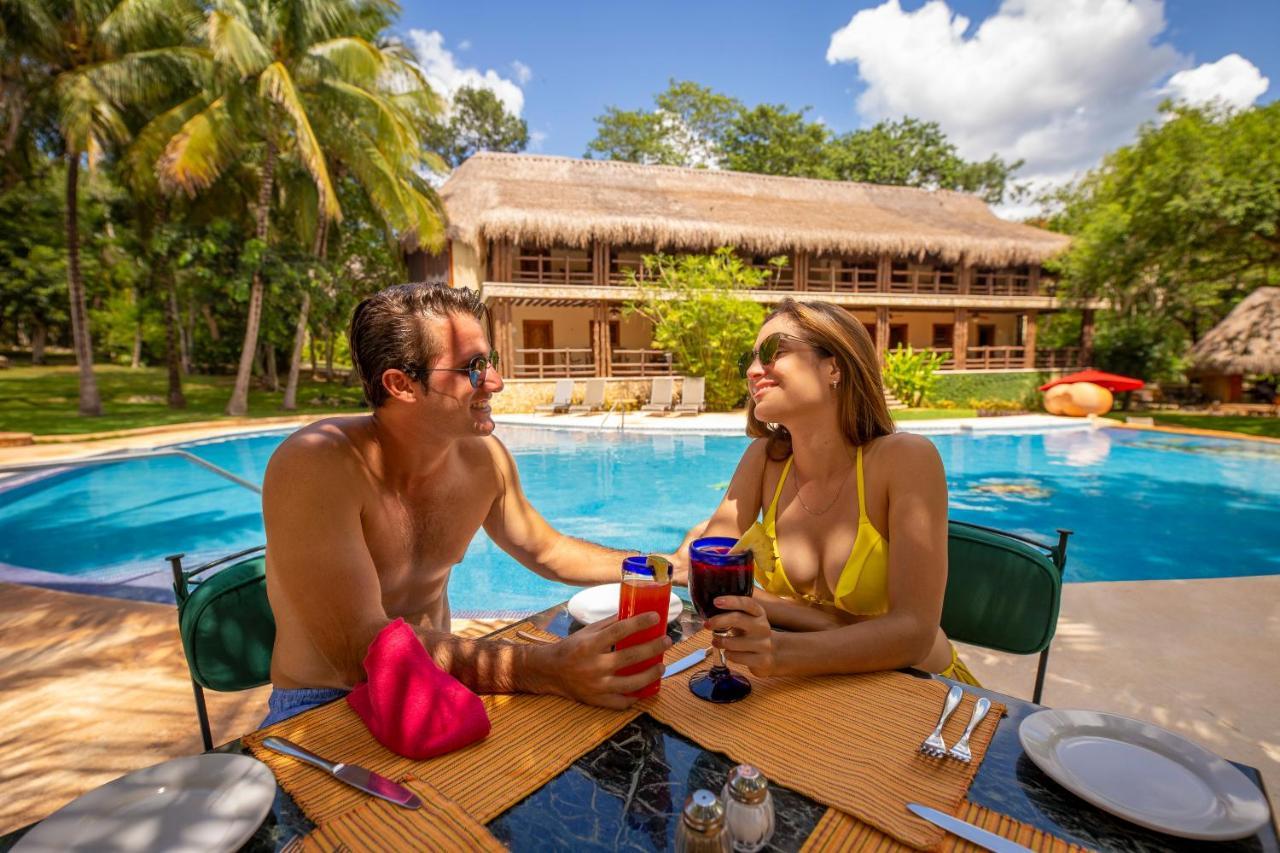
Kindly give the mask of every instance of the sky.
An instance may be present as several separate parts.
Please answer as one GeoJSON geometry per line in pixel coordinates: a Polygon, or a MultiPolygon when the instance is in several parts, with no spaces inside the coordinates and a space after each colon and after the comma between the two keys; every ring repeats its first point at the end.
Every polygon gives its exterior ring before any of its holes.
{"type": "MultiPolygon", "coordinates": [[[[529,122],[532,151],[581,158],[606,107],[649,110],[670,79],[693,80],[752,105],[767,102],[802,108],[839,134],[905,115],[938,122],[966,158],[1025,160],[1016,177],[1038,190],[1061,184],[1097,165],[1104,153],[1132,141],[1141,123],[1159,120],[1158,103],[1169,96],[1197,103],[1218,98],[1237,108],[1273,102],[1280,94],[1280,0],[854,0],[794,3],[709,0],[615,2],[484,2],[444,4],[406,1],[396,30],[416,51],[434,87],[446,95],[464,85],[491,87],[509,109],[529,122]]],[[[1013,218],[1035,213],[1035,205],[1016,204],[998,211],[1013,218]]]]}

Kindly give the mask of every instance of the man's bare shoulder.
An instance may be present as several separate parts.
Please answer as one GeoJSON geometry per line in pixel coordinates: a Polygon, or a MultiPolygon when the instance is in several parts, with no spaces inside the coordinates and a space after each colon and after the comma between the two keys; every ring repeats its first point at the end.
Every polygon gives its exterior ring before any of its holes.
{"type": "Polygon", "coordinates": [[[347,480],[364,468],[365,451],[372,440],[370,416],[354,416],[323,419],[301,428],[286,438],[271,456],[263,488],[269,490],[273,483],[286,478],[291,484],[347,480]]]}

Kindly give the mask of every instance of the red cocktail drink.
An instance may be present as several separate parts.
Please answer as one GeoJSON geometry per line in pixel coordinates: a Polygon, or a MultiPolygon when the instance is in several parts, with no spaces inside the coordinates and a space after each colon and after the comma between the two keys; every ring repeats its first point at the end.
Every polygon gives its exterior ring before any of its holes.
{"type": "MultiPolygon", "coordinates": [[[[689,586],[691,598],[699,614],[708,619],[725,612],[715,604],[716,598],[722,596],[751,596],[754,588],[754,562],[751,552],[730,553],[737,540],[725,537],[705,537],[694,541],[690,548],[690,565],[689,586]]],[[[723,648],[719,648],[719,661],[705,674],[690,681],[690,690],[701,699],[717,703],[737,702],[750,694],[751,686],[747,679],[728,670],[723,648]]],[[[730,631],[716,631],[717,636],[729,637],[730,631]]]]}
{"type": "MultiPolygon", "coordinates": [[[[671,589],[670,574],[662,584],[655,579],[654,570],[647,565],[645,557],[629,557],[624,560],[619,609],[619,621],[647,612],[658,613],[659,621],[655,625],[629,635],[616,644],[616,648],[621,649],[645,643],[656,639],[665,634],[671,589]]],[[[618,670],[617,674],[621,676],[636,674],[661,662],[662,658],[660,654],[651,658],[618,670]]],[[[659,692],[661,681],[660,677],[640,690],[627,695],[639,697],[652,696],[659,692]]]]}

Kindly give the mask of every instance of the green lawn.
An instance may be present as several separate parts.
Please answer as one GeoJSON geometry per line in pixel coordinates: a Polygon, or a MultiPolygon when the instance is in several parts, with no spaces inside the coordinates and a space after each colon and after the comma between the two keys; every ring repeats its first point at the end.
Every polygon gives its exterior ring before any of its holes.
{"type": "Polygon", "coordinates": [[[894,410],[890,412],[894,420],[927,420],[976,417],[976,410],[968,408],[939,409],[931,408],[908,408],[910,409],[894,410]]]}
{"type": "Polygon", "coordinates": [[[1280,417],[1219,416],[1195,413],[1165,412],[1111,412],[1106,417],[1123,421],[1127,415],[1149,416],[1154,418],[1154,423],[1158,426],[1179,427],[1236,432],[1257,436],[1280,438],[1280,417]]]}
{"type": "MultiPolygon", "coordinates": [[[[84,433],[221,419],[234,382],[231,376],[185,376],[183,386],[188,408],[174,411],[166,405],[167,375],[163,368],[132,368],[108,365],[94,367],[105,411],[101,417],[78,416],[78,373],[73,366],[41,367],[17,367],[0,371],[0,431],[25,432],[39,435],[84,433]]],[[[298,391],[298,414],[361,411],[361,388],[343,386],[341,381],[330,383],[307,381],[305,371],[298,391]]],[[[279,407],[284,394],[252,389],[250,395],[249,417],[264,417],[289,415],[279,407]]]]}

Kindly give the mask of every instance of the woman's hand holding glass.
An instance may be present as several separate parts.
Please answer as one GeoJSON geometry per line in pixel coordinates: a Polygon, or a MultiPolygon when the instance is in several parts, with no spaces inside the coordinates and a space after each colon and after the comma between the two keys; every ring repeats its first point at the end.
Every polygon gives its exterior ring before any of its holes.
{"type": "Polygon", "coordinates": [[[724,611],[706,621],[706,627],[717,632],[713,637],[713,646],[724,651],[729,661],[747,668],[755,676],[765,676],[778,674],[778,635],[773,631],[767,615],[761,603],[753,598],[741,596],[720,596],[715,599],[716,606],[724,611]],[[731,632],[727,636],[723,632],[731,632]]]}

